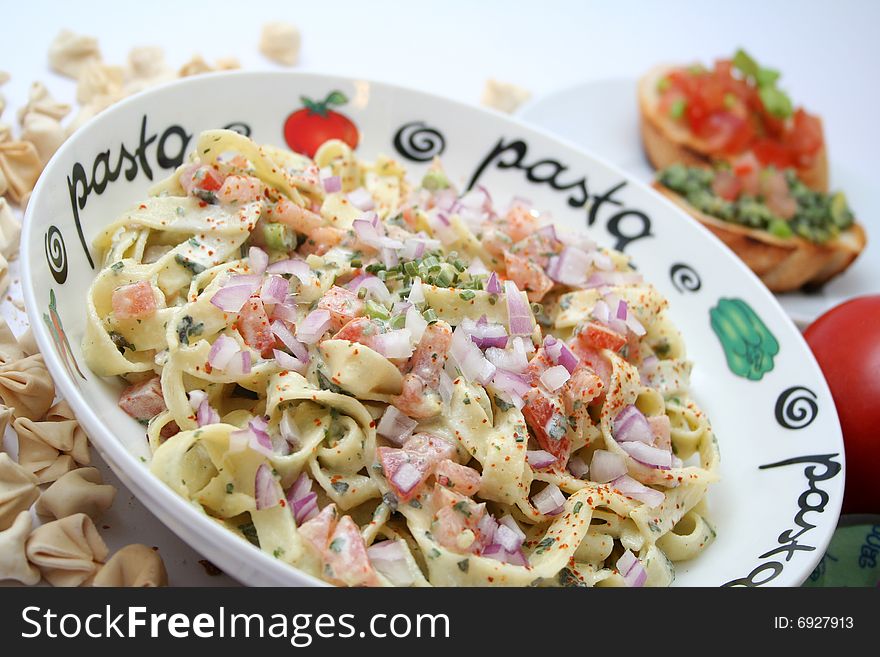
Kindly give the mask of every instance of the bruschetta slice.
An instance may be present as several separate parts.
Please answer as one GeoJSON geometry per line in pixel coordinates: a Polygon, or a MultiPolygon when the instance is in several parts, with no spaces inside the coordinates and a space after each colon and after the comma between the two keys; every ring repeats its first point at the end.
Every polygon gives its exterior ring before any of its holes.
{"type": "Polygon", "coordinates": [[[849,267],[866,245],[865,231],[854,219],[843,193],[826,194],[807,188],[797,177],[793,170],[779,171],[772,167],[762,169],[751,156],[747,162],[738,161],[731,167],[708,169],[677,164],[659,171],[654,187],[700,222],[735,252],[758,275],[771,291],[783,292],[822,285],[849,267]]]}
{"type": "Polygon", "coordinates": [[[827,151],[820,118],[792,105],[787,95],[776,86],[779,72],[761,67],[741,49],[729,60],[718,60],[712,69],[697,65],[682,67],[662,66],[649,71],[638,83],[638,97],[642,138],[647,157],[655,168],[661,169],[676,163],[698,166],[731,159],[751,151],[763,166],[772,165],[781,169],[794,168],[802,182],[814,190],[828,191],[827,151]]]}

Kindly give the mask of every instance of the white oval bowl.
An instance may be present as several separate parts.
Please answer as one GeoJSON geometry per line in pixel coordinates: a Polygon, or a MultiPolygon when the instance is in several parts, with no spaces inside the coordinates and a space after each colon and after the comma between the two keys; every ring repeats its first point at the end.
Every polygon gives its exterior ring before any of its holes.
{"type": "Polygon", "coordinates": [[[710,418],[722,452],[721,481],[710,489],[709,505],[719,537],[694,561],[677,564],[676,585],[800,585],[823,554],[838,520],[843,491],[843,443],[835,408],[824,378],[804,340],[774,298],[740,260],[698,224],[653,191],[595,156],[507,116],[388,84],[303,73],[236,72],[190,78],[136,95],[105,111],[71,137],[49,162],[35,189],[25,217],[22,244],[23,291],[31,326],[60,392],[68,400],[98,451],[127,487],[175,533],[227,573],[250,585],[316,585],[322,583],[259,550],[209,519],[153,477],[145,463],[149,455],[142,427],[116,406],[121,383],[99,378],[85,369],[80,344],[84,329],[86,293],[99,264],[90,242],[117,215],[143,198],[149,185],[169,174],[201,130],[237,124],[248,128],[256,142],[284,146],[283,122],[303,105],[300,96],[322,99],[332,90],[342,90],[350,101],[335,110],[350,118],[360,130],[359,156],[393,155],[418,177],[436,153],[460,187],[472,181],[486,186],[501,205],[514,196],[527,197],[561,224],[581,228],[603,245],[623,247],[641,271],[671,302],[671,317],[682,332],[694,366],[691,393],[710,418]],[[776,340],[779,352],[769,358],[766,338],[748,347],[738,336],[726,349],[741,349],[752,365],[752,380],[730,370],[722,340],[710,327],[710,312],[722,298],[741,299],[776,340]],[[71,365],[46,322],[51,293],[55,295],[57,315],[84,378],[71,365]]]}

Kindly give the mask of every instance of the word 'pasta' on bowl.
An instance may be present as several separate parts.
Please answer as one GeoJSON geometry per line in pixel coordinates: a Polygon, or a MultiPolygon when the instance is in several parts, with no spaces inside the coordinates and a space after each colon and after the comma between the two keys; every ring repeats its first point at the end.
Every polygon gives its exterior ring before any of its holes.
{"type": "Polygon", "coordinates": [[[694,585],[798,585],[809,575],[830,539],[841,505],[844,461],[840,428],[827,386],[805,343],[767,290],[722,244],[660,196],[594,157],[511,119],[413,91],[368,81],[289,73],[233,73],[187,80],[138,95],[103,113],[71,138],[48,164],[28,207],[23,238],[24,292],[30,319],[52,374],[101,454],[129,488],[168,526],[218,566],[248,584],[637,586],[694,585]]]}

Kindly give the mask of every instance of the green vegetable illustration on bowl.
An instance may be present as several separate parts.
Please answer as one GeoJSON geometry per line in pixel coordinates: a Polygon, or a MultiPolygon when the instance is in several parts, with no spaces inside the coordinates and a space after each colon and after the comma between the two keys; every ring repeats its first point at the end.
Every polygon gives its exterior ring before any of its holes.
{"type": "Polygon", "coordinates": [[[779,352],[779,343],[753,309],[742,299],[721,298],[715,307],[710,310],[711,327],[718,337],[723,347],[729,368],[736,375],[755,381],[759,380],[774,367],[773,357],[779,352]]]}

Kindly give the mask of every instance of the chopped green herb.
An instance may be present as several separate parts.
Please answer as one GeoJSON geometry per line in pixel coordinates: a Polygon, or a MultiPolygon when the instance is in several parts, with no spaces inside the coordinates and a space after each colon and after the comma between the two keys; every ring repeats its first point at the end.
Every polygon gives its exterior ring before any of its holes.
{"type": "Polygon", "coordinates": [[[234,491],[234,484],[230,482],[231,483],[227,483],[226,488],[226,493],[231,495],[234,491]]]}
{"type": "Polygon", "coordinates": [[[349,487],[349,483],[338,481],[340,482],[333,482],[331,485],[332,487],[338,494],[343,495],[348,491],[349,487]]]}
{"type": "Polygon", "coordinates": [[[459,295],[462,300],[468,301],[474,299],[476,295],[474,291],[470,290],[464,290],[459,295]]]}
{"type": "Polygon", "coordinates": [[[578,501],[573,508],[573,512],[574,514],[578,514],[583,506],[583,502],[579,501],[578,501]]]}
{"type": "Polygon", "coordinates": [[[175,254],[175,262],[181,266],[189,270],[195,275],[202,273],[206,268],[202,265],[192,261],[186,258],[180,254],[175,254]]]}
{"type": "Polygon", "coordinates": [[[498,395],[494,395],[494,400],[497,407],[503,412],[508,411],[514,407],[514,404],[507,402],[499,397],[498,395]]]}
{"type": "Polygon", "coordinates": [[[341,552],[345,545],[345,539],[340,537],[335,539],[330,543],[329,548],[332,552],[337,553],[337,554],[341,552]]]}
{"type": "Polygon", "coordinates": [[[255,526],[251,521],[238,526],[239,530],[249,542],[258,547],[260,546],[258,535],[255,526]]]}
{"type": "Polygon", "coordinates": [[[467,517],[471,517],[471,512],[469,509],[466,501],[462,500],[462,501],[456,503],[453,508],[467,517]]]}
{"type": "Polygon", "coordinates": [[[191,316],[185,315],[181,320],[177,328],[177,334],[180,343],[188,345],[190,344],[189,340],[191,337],[200,335],[204,329],[204,324],[201,322],[195,323],[191,316]]]}
{"type": "Polygon", "coordinates": [[[672,103],[670,107],[669,112],[670,117],[676,120],[681,119],[684,115],[686,107],[686,99],[682,98],[678,98],[672,103]]]}
{"type": "Polygon", "coordinates": [[[536,554],[541,554],[544,552],[554,544],[555,540],[553,537],[546,537],[540,542],[538,544],[536,548],[536,554]]]}
{"type": "Polygon", "coordinates": [[[469,569],[469,559],[464,559],[456,563],[458,567],[458,568],[463,572],[467,573],[469,569]]]}

